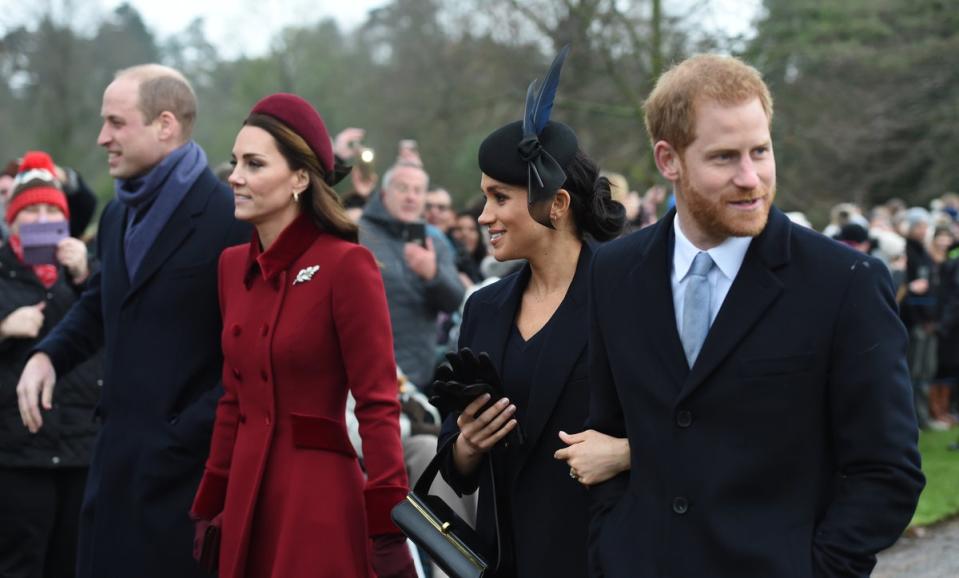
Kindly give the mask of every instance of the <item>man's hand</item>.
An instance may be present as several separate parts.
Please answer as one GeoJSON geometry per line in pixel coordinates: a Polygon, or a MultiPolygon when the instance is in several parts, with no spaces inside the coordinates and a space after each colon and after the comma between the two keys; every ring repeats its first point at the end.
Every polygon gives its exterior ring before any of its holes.
{"type": "Polygon", "coordinates": [[[45,301],[35,305],[23,306],[15,310],[0,322],[0,339],[13,338],[23,338],[32,339],[38,336],[44,321],[44,316],[43,311],[46,305],[45,301]]]}
{"type": "Polygon", "coordinates": [[[56,257],[59,263],[67,269],[75,285],[85,282],[89,274],[87,254],[87,249],[84,243],[77,238],[68,237],[61,240],[58,244],[56,253],[56,257]]]}
{"type": "Polygon", "coordinates": [[[432,238],[428,236],[426,236],[426,249],[416,243],[406,243],[404,247],[404,255],[407,265],[420,277],[427,282],[431,280],[437,275],[437,258],[432,238]]]}
{"type": "Polygon", "coordinates": [[[31,433],[35,433],[44,425],[38,405],[38,400],[42,401],[42,405],[45,410],[52,410],[52,400],[56,376],[52,362],[47,354],[40,352],[34,354],[29,360],[24,368],[17,387],[18,403],[22,421],[31,433]]]}
{"type": "Polygon", "coordinates": [[[559,433],[559,437],[568,447],[558,450],[554,454],[554,458],[568,463],[576,480],[586,486],[598,484],[608,480],[620,473],[630,469],[630,449],[627,439],[611,437],[593,430],[588,430],[575,434],[559,433]]]}
{"type": "Polygon", "coordinates": [[[356,153],[356,147],[363,139],[365,135],[365,130],[360,128],[350,127],[339,132],[334,139],[333,152],[344,161],[352,160],[356,153]]]}

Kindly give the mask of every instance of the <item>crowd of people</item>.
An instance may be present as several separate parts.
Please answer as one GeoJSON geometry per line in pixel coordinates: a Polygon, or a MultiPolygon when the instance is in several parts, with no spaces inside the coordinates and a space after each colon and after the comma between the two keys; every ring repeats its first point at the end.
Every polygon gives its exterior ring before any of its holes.
{"type": "Polygon", "coordinates": [[[364,129],[347,128],[332,136],[321,114],[296,94],[271,94],[253,105],[236,136],[229,165],[215,174],[192,134],[198,103],[185,76],[155,63],[121,70],[104,91],[99,136],[116,189],[91,238],[85,238],[96,199],[79,175],[36,150],[8,163],[0,179],[3,236],[0,258],[0,575],[22,577],[194,576],[443,578],[447,569],[411,547],[389,514],[435,459],[443,476],[431,488],[491,546],[488,576],[865,576],[910,520],[922,485],[916,428],[949,429],[959,421],[959,195],[947,194],[923,209],[894,200],[869,209],[841,203],[821,236],[800,213],[783,214],[772,205],[776,184],[771,138],[772,99],[757,72],[737,59],[707,55],[690,58],[663,75],[646,104],[647,126],[663,181],[639,196],[621,175],[603,173],[580,147],[574,129],[549,118],[565,50],[527,101],[523,118],[492,131],[477,151],[482,180],[475,197],[434,184],[414,141],[404,140],[380,178],[364,156],[364,129]],[[480,382],[487,393],[455,404],[446,394],[480,382]]]}

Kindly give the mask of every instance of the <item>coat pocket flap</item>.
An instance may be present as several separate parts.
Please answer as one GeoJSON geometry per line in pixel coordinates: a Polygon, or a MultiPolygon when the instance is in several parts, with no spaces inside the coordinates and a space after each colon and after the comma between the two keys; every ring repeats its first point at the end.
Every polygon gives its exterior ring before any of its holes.
{"type": "Polygon", "coordinates": [[[291,413],[292,438],[295,446],[299,448],[313,449],[330,451],[342,454],[352,458],[356,458],[356,453],[348,437],[345,424],[323,417],[291,413]]]}

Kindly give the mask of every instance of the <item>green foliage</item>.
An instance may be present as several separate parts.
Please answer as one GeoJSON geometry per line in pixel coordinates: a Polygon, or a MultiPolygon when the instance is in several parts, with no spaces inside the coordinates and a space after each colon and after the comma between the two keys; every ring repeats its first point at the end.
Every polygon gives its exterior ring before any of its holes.
{"type": "Polygon", "coordinates": [[[922,469],[927,479],[927,483],[912,521],[912,526],[925,526],[952,517],[959,513],[959,492],[955,491],[959,483],[959,452],[947,450],[948,446],[959,439],[959,430],[954,429],[946,432],[927,431],[920,434],[919,446],[922,457],[922,469]]]}
{"type": "MultiPolygon", "coordinates": [[[[214,165],[228,159],[236,132],[251,105],[265,94],[292,90],[314,103],[333,132],[351,126],[364,127],[380,173],[393,161],[399,139],[416,138],[432,180],[447,187],[460,204],[477,194],[479,175],[474,157],[480,140],[494,128],[520,117],[527,82],[542,74],[557,49],[568,41],[574,47],[564,73],[553,117],[576,128],[583,148],[607,170],[624,173],[638,191],[657,181],[642,120],[642,103],[662,68],[692,52],[741,46],[743,55],[763,71],[777,99],[774,132],[779,167],[780,205],[807,211],[815,220],[841,199],[872,203],[895,195],[917,203],[959,186],[959,70],[949,59],[959,51],[959,13],[953,0],[766,0],[754,37],[748,44],[701,28],[708,0],[697,1],[685,15],[660,0],[394,0],[371,12],[364,26],[344,32],[331,20],[290,28],[274,37],[270,51],[256,58],[223,59],[205,36],[201,19],[160,44],[135,9],[123,4],[88,31],[73,30],[69,15],[46,16],[30,26],[7,30],[0,39],[0,132],[0,161],[32,148],[48,149],[59,162],[78,168],[106,199],[113,195],[102,152],[96,145],[101,92],[118,68],[156,60],[180,69],[192,80],[201,104],[195,135],[214,165]]],[[[85,0],[67,4],[82,9],[85,0]]]]}
{"type": "Polygon", "coordinates": [[[959,50],[959,13],[953,0],[847,0],[839,3],[820,0],[765,0],[766,16],[759,22],[756,37],[745,56],[763,70],[776,98],[775,135],[782,204],[822,216],[831,204],[850,199],[868,206],[896,196],[918,205],[959,185],[956,136],[959,129],[959,70],[950,60],[959,50]]]}

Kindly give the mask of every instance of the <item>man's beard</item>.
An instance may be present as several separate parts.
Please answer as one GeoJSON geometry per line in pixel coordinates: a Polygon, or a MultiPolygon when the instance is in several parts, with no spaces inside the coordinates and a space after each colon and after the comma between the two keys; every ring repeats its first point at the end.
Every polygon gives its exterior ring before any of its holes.
{"type": "Polygon", "coordinates": [[[737,189],[727,189],[717,196],[710,198],[692,185],[683,170],[676,192],[678,198],[702,232],[712,239],[723,240],[729,237],[753,237],[759,235],[765,227],[768,219],[768,210],[772,205],[776,193],[775,186],[768,188],[762,185],[750,191],[744,191],[737,189]],[[758,198],[765,196],[766,209],[755,213],[737,213],[735,209],[728,207],[727,203],[758,198]]]}

